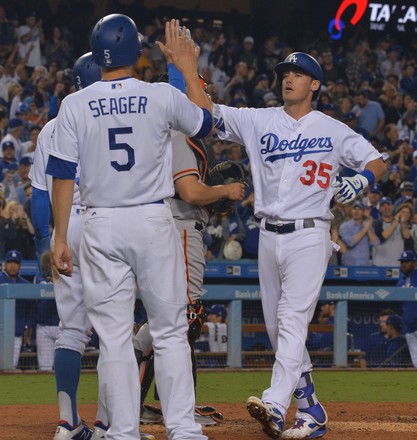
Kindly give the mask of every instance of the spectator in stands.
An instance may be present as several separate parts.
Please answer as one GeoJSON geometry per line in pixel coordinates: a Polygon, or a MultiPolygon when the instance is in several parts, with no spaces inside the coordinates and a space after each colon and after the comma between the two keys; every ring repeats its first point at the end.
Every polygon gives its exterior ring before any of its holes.
{"type": "Polygon", "coordinates": [[[417,77],[414,65],[410,64],[405,64],[403,70],[403,76],[400,81],[400,85],[401,89],[405,91],[411,95],[417,101],[417,77]]]}
{"type": "Polygon", "coordinates": [[[412,182],[408,181],[403,181],[400,185],[398,195],[397,193],[396,199],[393,206],[394,208],[394,213],[397,213],[399,209],[400,205],[402,205],[407,202],[409,202],[411,206],[412,209],[413,205],[413,197],[414,187],[412,182]]]}
{"type": "Polygon", "coordinates": [[[279,56],[275,46],[275,40],[269,38],[264,41],[263,47],[260,53],[258,61],[259,73],[267,74],[271,82],[273,81],[275,76],[274,72],[274,68],[280,60],[280,56],[279,56]]]}
{"type": "Polygon", "coordinates": [[[327,85],[329,81],[336,85],[337,80],[341,79],[343,82],[346,78],[345,73],[338,65],[334,64],[332,51],[329,47],[322,50],[321,57],[321,61],[322,59],[321,65],[323,72],[323,83],[327,85]]]}
{"type": "Polygon", "coordinates": [[[216,137],[215,137],[208,143],[207,147],[208,161],[210,166],[212,166],[221,161],[225,160],[225,152],[227,148],[227,146],[225,142],[216,137]]]}
{"type": "Polygon", "coordinates": [[[339,229],[339,235],[343,242],[346,244],[347,248],[341,259],[342,265],[349,266],[366,266],[370,265],[370,248],[380,243],[372,227],[373,221],[372,216],[365,216],[365,208],[362,202],[357,199],[352,205],[352,212],[351,210],[352,219],[342,223],[339,229]]]}
{"type": "Polygon", "coordinates": [[[14,223],[16,232],[13,238],[6,239],[5,244],[6,250],[14,249],[18,249],[24,258],[30,260],[35,259],[34,234],[34,228],[30,219],[23,206],[15,201],[11,201],[7,203],[5,210],[8,214],[14,223]]]}
{"type": "Polygon", "coordinates": [[[30,183],[29,176],[28,178],[29,171],[33,161],[30,157],[25,156],[20,159],[17,171],[11,170],[7,171],[5,175],[4,184],[4,194],[7,199],[17,201],[21,200],[25,204],[26,198],[21,194],[22,190],[27,183],[30,183]]]}
{"type": "MultiPolygon", "coordinates": [[[[407,302],[409,301],[403,303],[402,308],[402,316],[404,327],[403,329],[405,334],[413,366],[417,369],[417,302],[407,302]]],[[[399,258],[401,274],[396,287],[417,287],[417,258],[415,253],[411,251],[404,251],[399,258]]]]}
{"type": "Polygon", "coordinates": [[[403,175],[404,175],[407,180],[409,175],[413,159],[412,158],[413,149],[408,138],[400,138],[399,143],[399,148],[398,146],[399,153],[397,163],[399,165],[403,175]]]}
{"type": "Polygon", "coordinates": [[[382,192],[381,185],[378,183],[371,185],[368,189],[367,194],[367,198],[365,202],[365,210],[369,210],[369,214],[373,220],[379,219],[381,216],[379,209],[379,202],[382,196],[382,192]]]}
{"type": "Polygon", "coordinates": [[[245,98],[248,103],[251,96],[251,92],[252,90],[250,81],[248,77],[248,67],[246,63],[241,61],[235,65],[235,74],[225,86],[223,91],[226,104],[230,104],[233,99],[241,98],[245,98]]]}
{"type": "Polygon", "coordinates": [[[407,110],[397,124],[397,128],[399,133],[399,137],[402,139],[408,139],[411,144],[412,144],[414,149],[417,149],[417,112],[415,108],[407,110]]]}
{"type": "Polygon", "coordinates": [[[354,43],[353,51],[347,54],[347,61],[346,74],[348,78],[349,87],[352,91],[356,92],[363,75],[366,71],[365,58],[365,52],[368,48],[367,44],[362,40],[356,40],[354,43]]]}
{"type": "MultiPolygon", "coordinates": [[[[53,371],[54,362],[55,342],[59,335],[59,318],[56,306],[55,300],[42,299],[38,301],[37,314],[36,339],[38,366],[39,371],[53,371]]],[[[40,271],[35,277],[34,284],[53,284],[50,256],[49,251],[42,253],[39,259],[39,267],[40,271]]]]}
{"type": "Polygon", "coordinates": [[[382,132],[385,122],[385,116],[381,104],[378,102],[369,100],[367,91],[361,90],[355,94],[355,105],[352,111],[358,114],[358,126],[365,129],[370,133],[371,137],[382,138],[382,132]]]}
{"type": "Polygon", "coordinates": [[[365,139],[370,140],[370,134],[365,128],[361,127],[358,126],[358,116],[352,111],[341,115],[341,121],[345,123],[345,124],[357,133],[362,135],[365,139]]]}
{"type": "Polygon", "coordinates": [[[242,51],[240,51],[237,55],[237,62],[241,61],[245,62],[248,66],[249,67],[253,66],[257,67],[258,62],[258,58],[254,49],[255,41],[253,37],[251,36],[246,36],[243,40],[243,46],[242,51]]]}
{"type": "Polygon", "coordinates": [[[15,155],[17,160],[20,160],[26,151],[26,148],[21,140],[25,127],[24,123],[21,119],[17,118],[12,118],[14,119],[10,119],[8,126],[8,132],[1,142],[2,146],[6,142],[12,142],[15,147],[15,155]]]}
{"type": "Polygon", "coordinates": [[[413,249],[414,245],[409,226],[409,221],[405,212],[401,211],[394,215],[392,200],[387,197],[383,197],[380,201],[380,205],[381,219],[375,220],[373,226],[376,234],[379,239],[380,243],[372,248],[372,257],[373,265],[378,266],[398,266],[398,257],[404,250],[413,249]]]}
{"type": "MultiPolygon", "coordinates": [[[[29,300],[16,300],[16,316],[15,333],[14,350],[13,365],[15,369],[17,367],[22,346],[28,350],[31,345],[31,335],[35,323],[33,301],[29,300]]],[[[20,276],[20,273],[22,261],[22,254],[17,250],[11,250],[6,253],[3,267],[3,271],[0,275],[0,284],[29,284],[29,281],[20,276]]]]}
{"type": "Polygon", "coordinates": [[[380,365],[387,356],[388,335],[387,334],[387,320],[390,315],[394,315],[396,313],[390,309],[385,309],[380,312],[378,320],[378,331],[369,335],[366,342],[365,349],[365,356],[362,360],[361,365],[362,368],[371,367],[376,367],[380,365]]]}
{"type": "Polygon", "coordinates": [[[391,46],[387,51],[387,59],[381,62],[381,70],[382,74],[386,79],[390,75],[395,75],[400,78],[402,75],[402,68],[399,59],[398,55],[398,51],[395,46],[391,46]]]}
{"type": "Polygon", "coordinates": [[[257,75],[255,82],[255,88],[253,93],[254,101],[254,106],[258,108],[264,107],[264,97],[266,93],[270,92],[269,83],[269,79],[267,75],[266,74],[262,74],[258,76],[257,75]]]}
{"type": "Polygon", "coordinates": [[[10,218],[10,214],[5,209],[6,205],[6,201],[4,197],[0,197],[0,259],[3,259],[6,251],[5,245],[6,241],[10,241],[16,237],[16,229],[14,221],[10,218]]]}
{"type": "Polygon", "coordinates": [[[43,46],[45,42],[45,37],[42,24],[42,20],[37,18],[37,13],[33,11],[27,12],[24,25],[19,26],[17,33],[19,41],[19,54],[22,59],[30,49],[30,55],[26,65],[30,69],[30,73],[37,66],[42,64],[42,57],[41,46],[43,46]]]}
{"type": "Polygon", "coordinates": [[[398,193],[400,185],[401,185],[402,181],[401,168],[396,164],[389,166],[388,171],[388,179],[386,180],[382,179],[382,191],[384,195],[392,200],[395,199],[398,193]]]}
{"type": "Polygon", "coordinates": [[[67,68],[72,66],[73,62],[71,54],[71,48],[67,38],[65,38],[60,27],[58,26],[53,26],[52,30],[52,34],[45,41],[45,46],[44,50],[46,59],[49,65],[53,60],[63,69],[67,68]]]}
{"type": "Polygon", "coordinates": [[[30,128],[30,139],[25,144],[26,152],[25,152],[23,157],[27,157],[33,161],[34,153],[36,148],[37,142],[38,137],[41,130],[41,126],[35,125],[30,128]]]}
{"type": "Polygon", "coordinates": [[[3,158],[0,159],[0,181],[3,181],[6,173],[11,170],[16,172],[18,168],[18,163],[15,156],[15,146],[11,141],[7,141],[2,144],[3,158]]]}

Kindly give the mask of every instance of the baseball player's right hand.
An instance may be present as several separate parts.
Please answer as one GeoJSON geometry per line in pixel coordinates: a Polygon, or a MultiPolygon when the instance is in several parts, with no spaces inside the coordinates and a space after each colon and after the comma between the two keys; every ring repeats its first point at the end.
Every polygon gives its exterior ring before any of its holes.
{"type": "Polygon", "coordinates": [[[51,259],[53,267],[61,274],[67,276],[71,276],[73,268],[72,253],[70,248],[67,243],[53,242],[51,245],[51,259]]]}
{"type": "Polygon", "coordinates": [[[182,27],[180,32],[179,20],[172,19],[172,20],[166,22],[165,31],[165,36],[166,40],[165,44],[158,41],[156,42],[167,59],[167,62],[172,62],[181,73],[192,72],[194,75],[198,70],[198,60],[200,52],[198,46],[195,45],[194,41],[187,37],[187,30],[185,26],[182,27]]]}
{"type": "Polygon", "coordinates": [[[225,185],[225,187],[227,191],[227,198],[231,200],[236,200],[242,201],[244,197],[245,193],[245,184],[240,182],[235,182],[237,183],[232,183],[225,185]]]}
{"type": "Polygon", "coordinates": [[[367,178],[360,174],[358,174],[352,177],[343,177],[337,176],[335,181],[332,185],[335,200],[339,203],[346,204],[351,202],[359,196],[368,185],[369,183],[367,178]]]}

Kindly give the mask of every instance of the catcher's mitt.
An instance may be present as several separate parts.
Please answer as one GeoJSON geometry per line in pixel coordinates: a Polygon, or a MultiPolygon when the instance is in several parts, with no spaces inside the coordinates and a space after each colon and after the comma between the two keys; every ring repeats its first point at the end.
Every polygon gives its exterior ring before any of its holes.
{"type": "MultiPolygon", "coordinates": [[[[240,163],[231,161],[224,161],[219,163],[209,170],[205,183],[210,186],[220,185],[224,185],[232,183],[245,182],[245,172],[242,165],[240,163]]],[[[211,209],[216,213],[224,213],[232,211],[235,205],[235,201],[227,199],[221,199],[211,205],[211,209]]]]}

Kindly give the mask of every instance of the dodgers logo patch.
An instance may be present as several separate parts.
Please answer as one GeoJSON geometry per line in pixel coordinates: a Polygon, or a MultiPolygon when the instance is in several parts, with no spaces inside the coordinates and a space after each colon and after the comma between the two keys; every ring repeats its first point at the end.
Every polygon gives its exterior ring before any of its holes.
{"type": "Polygon", "coordinates": [[[274,162],[277,160],[293,157],[295,162],[300,161],[304,155],[329,152],[333,150],[333,146],[331,137],[323,137],[303,138],[301,132],[294,140],[281,139],[274,133],[267,133],[261,137],[260,142],[263,147],[260,151],[262,155],[267,155],[264,162],[274,162]]]}

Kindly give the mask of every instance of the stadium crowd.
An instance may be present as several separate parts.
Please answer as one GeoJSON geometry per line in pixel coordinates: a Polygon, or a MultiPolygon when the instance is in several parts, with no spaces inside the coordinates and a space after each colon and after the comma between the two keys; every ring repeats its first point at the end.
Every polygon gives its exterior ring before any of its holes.
{"type": "MultiPolygon", "coordinates": [[[[266,37],[258,41],[252,35],[239,35],[233,26],[221,27],[210,24],[190,25],[192,37],[201,48],[199,68],[208,85],[207,90],[213,101],[237,107],[265,107],[282,105],[276,91],[273,67],[294,50],[304,50],[316,58],[322,66],[324,77],[321,93],[315,104],[316,109],[344,122],[371,142],[382,154],[390,169],[380,182],[369,189],[362,200],[348,206],[334,205],[332,235],[340,250],[330,261],[336,265],[361,265],[398,266],[398,255],[404,250],[417,250],[417,132],[417,39],[411,39],[404,43],[396,40],[393,35],[382,35],[373,43],[365,34],[346,40],[344,44],[335,42],[321,33],[317,38],[302,43],[303,47],[296,47],[273,30],[266,37]]],[[[18,249],[25,259],[35,259],[33,239],[35,233],[30,218],[31,187],[28,175],[39,132],[45,123],[56,116],[60,103],[65,96],[73,91],[71,67],[77,56],[77,36],[74,30],[60,21],[50,24],[46,32],[41,15],[31,10],[17,16],[0,5],[0,259],[9,250],[18,249]]],[[[223,160],[235,160],[244,166],[249,184],[245,200],[237,205],[235,212],[211,217],[206,236],[207,258],[257,258],[259,222],[254,215],[253,196],[249,163],[243,147],[222,141],[213,136],[206,139],[209,160],[211,165],[223,160]]],[[[157,81],[166,70],[166,61],[155,42],[164,36],[164,22],[155,17],[138,26],[143,35],[143,52],[135,68],[136,77],[148,82],[157,81]]],[[[340,169],[342,175],[352,174],[350,169],[340,169]]]]}

